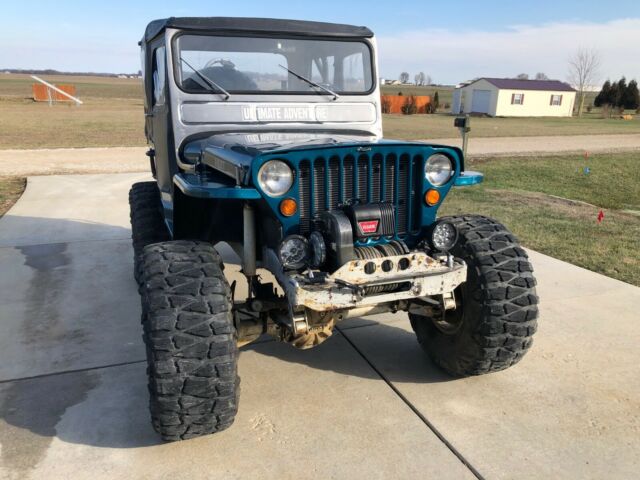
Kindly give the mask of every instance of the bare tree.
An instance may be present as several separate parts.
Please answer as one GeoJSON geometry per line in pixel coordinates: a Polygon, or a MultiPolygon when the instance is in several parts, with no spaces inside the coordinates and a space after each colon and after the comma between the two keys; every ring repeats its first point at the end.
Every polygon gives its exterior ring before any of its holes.
{"type": "Polygon", "coordinates": [[[424,85],[425,79],[425,73],[423,72],[418,72],[420,73],[416,74],[414,78],[415,82],[416,85],[420,86],[424,85]]]}
{"type": "Polygon", "coordinates": [[[400,82],[404,84],[408,83],[410,77],[408,72],[402,72],[399,77],[400,82]]]}
{"type": "Polygon", "coordinates": [[[547,75],[546,74],[542,72],[537,72],[535,76],[535,80],[547,80],[549,79],[547,75]]]}
{"type": "Polygon", "coordinates": [[[526,80],[528,80],[529,79],[529,75],[525,73],[521,73],[516,76],[517,79],[526,80]]]}
{"type": "Polygon", "coordinates": [[[598,78],[601,61],[600,53],[595,50],[583,48],[579,48],[569,59],[568,63],[569,69],[568,80],[578,91],[579,95],[578,112],[578,117],[582,116],[584,107],[585,95],[587,87],[595,83],[598,78]]]}
{"type": "Polygon", "coordinates": [[[424,81],[424,85],[432,85],[432,80],[431,76],[427,75],[426,76],[424,81]]]}

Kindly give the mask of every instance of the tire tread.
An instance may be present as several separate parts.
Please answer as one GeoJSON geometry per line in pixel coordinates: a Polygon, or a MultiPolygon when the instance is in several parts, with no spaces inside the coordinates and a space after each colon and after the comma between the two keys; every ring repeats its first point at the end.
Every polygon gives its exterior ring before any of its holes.
{"type": "Polygon", "coordinates": [[[460,334],[455,348],[446,348],[445,344],[451,346],[453,341],[434,328],[421,328],[419,324],[428,320],[411,315],[411,323],[420,343],[430,355],[434,362],[450,374],[457,376],[478,375],[503,370],[519,362],[532,345],[532,336],[537,331],[538,304],[539,300],[535,290],[536,282],[531,264],[526,253],[514,235],[498,222],[490,218],[476,215],[444,217],[457,226],[460,238],[455,254],[467,261],[468,268],[473,270],[467,277],[476,280],[473,285],[466,285],[467,301],[473,302],[479,313],[478,318],[473,320],[474,325],[460,334]]]}
{"type": "Polygon", "coordinates": [[[169,232],[164,221],[160,199],[160,195],[158,187],[155,181],[139,182],[133,184],[129,192],[130,218],[134,256],[134,276],[139,285],[141,284],[141,260],[143,248],[148,245],[169,240],[170,236],[169,232]]]}
{"type": "Polygon", "coordinates": [[[154,429],[166,440],[171,441],[191,438],[220,431],[230,426],[237,411],[239,392],[239,378],[237,374],[238,353],[236,332],[233,324],[231,292],[224,275],[222,262],[214,247],[205,242],[180,240],[149,245],[144,248],[142,258],[142,322],[147,353],[151,416],[154,429]]]}

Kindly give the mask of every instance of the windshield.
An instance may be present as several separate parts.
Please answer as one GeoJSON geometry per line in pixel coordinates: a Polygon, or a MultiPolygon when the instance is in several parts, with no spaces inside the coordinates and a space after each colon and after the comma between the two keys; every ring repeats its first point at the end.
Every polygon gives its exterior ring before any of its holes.
{"type": "Polygon", "coordinates": [[[309,39],[228,37],[197,35],[180,35],[176,41],[174,55],[178,84],[183,90],[194,93],[212,92],[211,81],[229,93],[283,93],[327,95],[327,91],[343,94],[369,93],[373,86],[373,80],[370,49],[366,43],[359,41],[344,41],[309,39]]]}

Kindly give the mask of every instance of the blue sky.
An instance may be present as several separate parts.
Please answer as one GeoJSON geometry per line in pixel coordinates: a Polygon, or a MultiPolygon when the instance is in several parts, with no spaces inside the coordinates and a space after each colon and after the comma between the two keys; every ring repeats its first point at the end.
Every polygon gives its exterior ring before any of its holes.
{"type": "Polygon", "coordinates": [[[540,1],[527,3],[514,1],[459,1],[455,2],[401,1],[338,1],[328,0],[285,2],[242,0],[223,2],[193,0],[173,1],[129,1],[115,0],[94,4],[84,1],[61,1],[52,6],[50,2],[34,0],[27,3],[7,2],[0,9],[0,68],[53,68],[61,70],[124,72],[138,71],[139,56],[136,44],[149,20],[170,16],[255,16],[291,18],[349,23],[369,26],[376,33],[380,49],[380,76],[395,79],[403,69],[414,74],[422,69],[439,83],[453,83],[477,76],[511,76],[523,72],[531,74],[542,71],[555,78],[565,78],[567,57],[578,47],[596,48],[603,57],[602,76],[640,78],[640,64],[638,50],[640,43],[640,1],[620,0],[613,3],[598,1],[540,1]]]}

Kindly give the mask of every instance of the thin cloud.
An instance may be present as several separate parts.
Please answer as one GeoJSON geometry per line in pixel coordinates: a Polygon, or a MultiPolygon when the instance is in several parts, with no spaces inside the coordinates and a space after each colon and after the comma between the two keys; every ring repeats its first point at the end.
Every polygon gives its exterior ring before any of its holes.
{"type": "Polygon", "coordinates": [[[640,18],[628,18],[603,23],[563,22],[535,26],[529,25],[517,25],[503,31],[457,31],[453,29],[432,29],[403,33],[393,36],[382,36],[378,38],[381,77],[396,79],[403,70],[414,74],[420,71],[427,72],[437,83],[454,83],[480,76],[509,77],[523,72],[533,76],[537,72],[545,72],[550,78],[567,79],[567,58],[580,47],[593,48],[602,55],[601,79],[624,76],[640,79],[640,63],[638,59],[638,47],[640,43],[640,18]]]}

